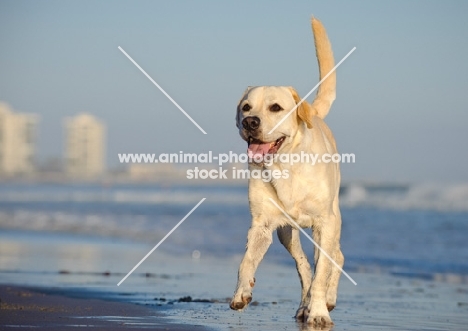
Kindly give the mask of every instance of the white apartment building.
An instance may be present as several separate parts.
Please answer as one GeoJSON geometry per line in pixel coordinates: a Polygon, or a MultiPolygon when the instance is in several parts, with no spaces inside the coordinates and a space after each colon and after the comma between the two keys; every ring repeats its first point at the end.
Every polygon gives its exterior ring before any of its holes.
{"type": "Polygon", "coordinates": [[[77,178],[91,178],[103,174],[105,167],[105,142],[106,130],[105,125],[92,115],[85,113],[81,113],[74,117],[65,119],[65,133],[66,137],[65,146],[65,171],[70,177],[77,178]]]}
{"type": "Polygon", "coordinates": [[[38,116],[34,114],[15,113],[8,104],[0,101],[0,176],[5,177],[24,175],[29,175],[33,173],[35,169],[35,164],[34,160],[35,156],[36,128],[38,120],[38,116]]]}

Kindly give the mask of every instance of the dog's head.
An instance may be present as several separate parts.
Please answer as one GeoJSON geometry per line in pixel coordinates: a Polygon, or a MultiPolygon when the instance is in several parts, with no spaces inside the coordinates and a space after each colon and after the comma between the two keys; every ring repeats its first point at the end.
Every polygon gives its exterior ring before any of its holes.
{"type": "Polygon", "coordinates": [[[300,125],[305,122],[308,128],[312,127],[311,119],[314,115],[309,104],[305,101],[300,103],[301,99],[292,87],[278,86],[259,86],[247,88],[239,102],[237,109],[236,124],[239,130],[240,135],[248,144],[248,150],[250,155],[259,155],[274,154],[278,152],[284,144],[290,142],[295,135],[300,125]],[[270,133],[271,130],[295,107],[294,112],[287,117],[277,128],[270,133]]]}

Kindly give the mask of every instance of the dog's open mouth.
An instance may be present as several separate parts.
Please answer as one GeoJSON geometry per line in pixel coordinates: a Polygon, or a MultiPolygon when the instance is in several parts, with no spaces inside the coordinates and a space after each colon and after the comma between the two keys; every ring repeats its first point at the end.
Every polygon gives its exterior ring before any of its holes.
{"type": "Polygon", "coordinates": [[[260,140],[252,138],[254,137],[249,137],[248,142],[248,153],[249,157],[262,156],[269,154],[276,154],[279,149],[284,141],[286,137],[284,136],[272,142],[263,142],[260,140]]]}

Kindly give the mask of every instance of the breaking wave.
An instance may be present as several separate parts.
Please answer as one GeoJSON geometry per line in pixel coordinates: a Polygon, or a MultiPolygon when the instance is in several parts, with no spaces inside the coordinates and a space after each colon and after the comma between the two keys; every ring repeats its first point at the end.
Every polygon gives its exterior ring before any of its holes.
{"type": "Polygon", "coordinates": [[[429,184],[405,185],[374,185],[350,184],[343,187],[340,201],[342,206],[351,207],[374,207],[387,209],[406,210],[426,210],[449,211],[468,211],[468,183],[464,184],[451,185],[429,184]]]}
{"type": "MultiPolygon", "coordinates": [[[[246,187],[192,187],[188,186],[171,188],[155,187],[122,186],[114,187],[86,186],[40,186],[18,185],[0,188],[0,203],[94,203],[120,204],[159,205],[187,205],[194,204],[204,197],[209,201],[216,204],[244,206],[248,204],[246,187]]],[[[342,186],[340,194],[340,202],[342,206],[350,208],[357,207],[371,207],[400,210],[468,211],[468,183],[452,185],[432,184],[404,184],[398,185],[350,183],[342,186]]]]}

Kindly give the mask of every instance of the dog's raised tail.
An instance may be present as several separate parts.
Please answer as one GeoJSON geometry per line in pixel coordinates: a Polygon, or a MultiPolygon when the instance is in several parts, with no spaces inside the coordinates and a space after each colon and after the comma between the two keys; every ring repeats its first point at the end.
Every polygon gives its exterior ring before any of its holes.
{"type": "MultiPolygon", "coordinates": [[[[313,17],[311,22],[316,50],[316,55],[318,60],[320,80],[321,80],[334,68],[334,60],[332,48],[325,29],[321,22],[313,17]]],[[[323,119],[327,115],[336,96],[336,72],[334,71],[325,79],[319,87],[316,97],[311,105],[313,112],[316,111],[317,116],[323,119]]]]}

